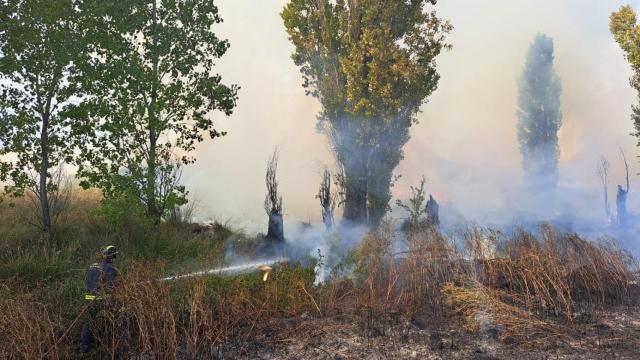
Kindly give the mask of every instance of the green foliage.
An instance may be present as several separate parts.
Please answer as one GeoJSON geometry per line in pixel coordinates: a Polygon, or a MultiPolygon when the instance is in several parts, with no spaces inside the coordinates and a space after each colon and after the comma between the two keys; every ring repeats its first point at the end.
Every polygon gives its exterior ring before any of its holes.
{"type": "Polygon", "coordinates": [[[140,229],[145,232],[152,228],[153,220],[147,217],[145,213],[145,209],[143,205],[138,199],[128,196],[113,197],[104,198],[101,202],[97,215],[104,219],[106,227],[106,231],[111,233],[118,234],[123,230],[140,229]]]}
{"type": "Polygon", "coordinates": [[[211,28],[222,21],[212,0],[144,0],[130,1],[121,0],[112,2],[86,1],[80,5],[85,16],[82,23],[91,39],[84,52],[79,80],[89,96],[75,111],[74,135],[77,142],[83,144],[78,175],[84,179],[82,186],[98,186],[107,197],[123,194],[136,197],[145,204],[147,214],[158,220],[174,207],[186,203],[186,189],[178,184],[181,164],[193,163],[195,159],[190,153],[197,143],[204,140],[204,132],[212,139],[225,134],[214,129],[211,113],[217,110],[229,115],[235,107],[238,87],[222,85],[220,76],[214,73],[214,60],[224,55],[229,46],[227,40],[220,40],[211,28]]]}
{"type": "Polygon", "coordinates": [[[362,247],[356,247],[347,253],[344,262],[344,266],[352,271],[352,277],[355,284],[361,284],[365,279],[368,273],[368,269],[367,264],[364,260],[365,256],[362,251],[362,247]]]}
{"type": "Polygon", "coordinates": [[[70,119],[66,112],[73,97],[78,95],[78,89],[69,80],[75,72],[73,61],[78,51],[78,38],[75,25],[75,13],[72,0],[23,0],[19,1],[4,1],[0,3],[0,159],[0,181],[5,182],[4,192],[13,196],[22,196],[28,190],[37,193],[40,201],[42,230],[46,232],[49,248],[53,239],[49,209],[48,193],[55,190],[56,184],[50,182],[53,168],[71,159],[74,154],[68,140],[69,136],[70,119]]]}
{"type": "Polygon", "coordinates": [[[377,223],[387,210],[393,171],[403,157],[402,148],[409,138],[408,128],[416,121],[416,115],[427,97],[436,89],[439,78],[435,68],[435,57],[448,47],[443,38],[452,28],[450,24],[438,18],[428,7],[436,3],[432,0],[416,0],[405,2],[370,0],[363,1],[291,0],[285,7],[281,14],[290,39],[296,50],[291,57],[302,73],[307,94],[319,98],[323,108],[318,126],[329,136],[338,161],[344,170],[345,195],[345,217],[351,221],[377,223]]]}
{"type": "Polygon", "coordinates": [[[73,263],[67,258],[61,258],[44,260],[39,254],[31,254],[27,253],[19,256],[4,259],[0,265],[0,279],[7,279],[14,278],[19,279],[24,286],[36,284],[38,283],[43,284],[51,283],[74,274],[72,269],[78,265],[73,263]]]}
{"type": "MultiPolygon", "coordinates": [[[[616,12],[612,13],[610,20],[610,30],[616,41],[625,53],[625,57],[630,64],[633,71],[633,75],[630,80],[631,86],[638,92],[639,104],[640,102],[640,27],[637,21],[637,16],[631,6],[623,6],[616,12]]],[[[640,105],[634,105],[632,108],[632,113],[631,117],[634,124],[634,132],[631,134],[638,139],[638,146],[640,146],[640,105]]]]}
{"type": "Polygon", "coordinates": [[[5,186],[5,191],[20,196],[26,188],[34,186],[33,178],[29,172],[38,172],[43,161],[42,154],[43,147],[48,155],[47,171],[71,156],[71,148],[67,146],[68,129],[69,123],[62,111],[70,97],[74,95],[73,87],[65,83],[72,70],[73,34],[70,30],[72,16],[71,1],[65,0],[44,1],[30,0],[22,1],[1,2],[0,7],[0,152],[4,160],[0,166],[0,178],[11,180],[9,185],[5,186]],[[12,154],[16,161],[7,161],[7,154],[12,154]],[[47,139],[42,138],[44,127],[47,131],[47,139]]]}
{"type": "Polygon", "coordinates": [[[617,42],[625,53],[625,58],[627,59],[634,69],[640,68],[640,47],[638,43],[640,36],[637,30],[638,26],[636,12],[628,5],[621,7],[618,11],[611,14],[610,21],[610,30],[617,42]]]}
{"type": "Polygon", "coordinates": [[[408,212],[409,216],[408,222],[414,225],[419,223],[421,218],[426,212],[425,202],[426,198],[424,186],[425,186],[426,180],[424,175],[421,180],[419,188],[410,187],[412,193],[411,197],[406,204],[400,200],[397,200],[396,203],[398,206],[404,208],[408,212]]]}

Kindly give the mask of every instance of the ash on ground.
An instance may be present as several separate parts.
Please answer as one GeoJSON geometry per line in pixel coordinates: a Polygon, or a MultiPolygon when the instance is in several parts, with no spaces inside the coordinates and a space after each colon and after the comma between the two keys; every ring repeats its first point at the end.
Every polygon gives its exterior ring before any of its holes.
{"type": "Polygon", "coordinates": [[[483,326],[481,331],[472,333],[464,330],[461,319],[451,315],[436,316],[425,314],[408,317],[392,313],[373,316],[365,311],[358,316],[342,317],[322,317],[306,313],[296,319],[273,319],[262,335],[249,344],[228,344],[217,349],[217,359],[262,359],[266,360],[285,359],[461,359],[491,360],[506,359],[532,360],[538,359],[640,359],[640,306],[636,303],[605,310],[585,310],[577,313],[574,322],[567,327],[570,331],[569,340],[551,338],[531,344],[505,344],[499,340],[500,327],[483,326]]]}

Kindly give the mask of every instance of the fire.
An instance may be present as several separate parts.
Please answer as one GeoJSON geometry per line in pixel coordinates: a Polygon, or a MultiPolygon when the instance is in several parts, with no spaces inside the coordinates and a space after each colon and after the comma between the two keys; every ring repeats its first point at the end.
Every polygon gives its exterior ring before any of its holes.
{"type": "Polygon", "coordinates": [[[263,280],[265,282],[266,282],[270,273],[272,269],[273,268],[267,265],[264,265],[257,268],[261,271],[264,271],[263,280]]]}

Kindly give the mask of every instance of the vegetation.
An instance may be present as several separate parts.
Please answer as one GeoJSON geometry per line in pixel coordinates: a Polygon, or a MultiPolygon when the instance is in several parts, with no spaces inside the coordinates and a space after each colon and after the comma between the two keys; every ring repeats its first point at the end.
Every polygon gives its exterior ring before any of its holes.
{"type": "Polygon", "coordinates": [[[39,206],[38,226],[42,232],[45,246],[51,253],[54,239],[52,215],[52,193],[57,191],[57,183],[50,181],[57,167],[71,159],[73,152],[68,142],[70,118],[67,113],[71,98],[80,94],[69,80],[76,71],[73,61],[78,49],[78,35],[74,22],[75,16],[72,0],[61,0],[49,1],[32,0],[0,2],[0,181],[5,184],[3,193],[16,198],[27,193],[38,200],[39,206]]]}
{"type": "Polygon", "coordinates": [[[422,216],[426,214],[426,199],[425,186],[426,180],[424,176],[421,179],[420,186],[418,187],[410,186],[410,188],[412,195],[406,203],[400,200],[396,200],[396,205],[406,210],[409,216],[407,221],[410,226],[418,226],[424,220],[422,216]]]}
{"type": "Polygon", "coordinates": [[[211,113],[218,110],[229,116],[236,104],[238,86],[223,85],[220,76],[214,73],[214,61],[224,55],[229,46],[227,40],[220,40],[213,31],[213,26],[222,21],[212,1],[173,1],[153,0],[149,1],[82,2],[82,25],[87,34],[87,44],[79,61],[81,72],[75,79],[89,96],[76,109],[73,130],[81,155],[77,163],[84,188],[97,187],[108,197],[126,196],[136,198],[145,205],[147,214],[158,221],[175,207],[186,203],[186,189],[179,184],[180,165],[194,163],[195,159],[190,153],[206,133],[211,139],[225,135],[214,128],[211,113]]]}
{"type": "MultiPolygon", "coordinates": [[[[640,34],[638,30],[637,16],[634,10],[628,5],[621,7],[619,10],[611,14],[610,21],[610,30],[615,40],[625,53],[625,57],[631,66],[633,71],[633,75],[630,80],[630,84],[638,93],[640,99],[640,34]]],[[[631,118],[634,124],[635,131],[632,135],[638,139],[638,145],[640,145],[640,106],[635,104],[632,108],[631,118]]]]}
{"type": "Polygon", "coordinates": [[[523,231],[507,234],[476,228],[466,231],[464,245],[458,244],[426,223],[406,228],[405,241],[408,249],[405,256],[394,259],[393,244],[398,241],[393,224],[386,221],[363,238],[361,244],[340,260],[324,283],[315,284],[314,262],[279,264],[265,283],[260,272],[228,277],[197,277],[171,281],[159,281],[164,276],[224,264],[224,253],[233,244],[239,256],[251,254],[261,247],[260,242],[218,224],[198,231],[189,223],[165,222],[157,229],[153,223],[116,210],[129,205],[100,201],[99,193],[75,193],[65,216],[67,229],[56,235],[69,239],[53,259],[42,261],[27,245],[33,233],[32,228],[11,220],[25,203],[19,202],[13,208],[4,203],[0,212],[3,237],[0,262],[0,344],[0,356],[9,359],[69,358],[74,353],[85,304],[82,299],[85,271],[98,245],[114,241],[121,248],[118,266],[124,275],[114,294],[114,306],[107,306],[98,319],[99,343],[95,356],[119,358],[128,353],[170,359],[179,357],[204,358],[229,352],[250,358],[254,348],[276,343],[300,334],[300,327],[309,326],[316,331],[322,319],[350,319],[376,329],[393,316],[413,317],[427,316],[434,325],[455,320],[459,313],[468,331],[475,332],[492,325],[504,342],[521,346],[532,346],[552,336],[569,341],[575,334],[569,330],[582,308],[601,308],[630,301],[633,260],[610,240],[587,241],[573,234],[558,233],[550,227],[542,227],[537,236],[523,231]],[[282,322],[296,322],[296,327],[285,326],[282,322]],[[127,221],[126,225],[112,226],[119,221],[127,221]],[[123,316],[129,325],[123,328],[123,316]]]}
{"type": "MultiPolygon", "coordinates": [[[[224,55],[230,44],[216,37],[213,27],[222,21],[212,0],[142,0],[128,1],[15,0],[0,2],[0,178],[11,201],[0,203],[0,359],[72,359],[88,302],[83,301],[86,271],[101,245],[117,245],[120,277],[100,304],[96,324],[97,358],[188,358],[253,357],[256,349],[288,341],[295,336],[318,336],[323,321],[362,325],[368,335],[384,332],[384,323],[406,318],[408,324],[425,315],[433,329],[452,319],[471,332],[496,331],[498,340],[526,348],[552,339],[571,343],[581,336],[572,330],[581,312],[636,302],[638,266],[635,259],[608,238],[590,240],[543,225],[534,231],[517,230],[508,232],[472,227],[454,235],[441,232],[436,218],[425,204],[425,177],[407,202],[396,202],[409,213],[408,226],[399,227],[386,217],[393,177],[420,107],[438,86],[435,58],[448,47],[443,38],[452,27],[430,11],[436,0],[387,1],[373,0],[291,0],[281,14],[294,48],[293,61],[300,66],[308,93],[321,100],[320,124],[330,139],[340,167],[335,178],[339,193],[331,192],[331,173],[324,171],[318,195],[327,232],[303,241],[322,241],[329,253],[311,257],[307,245],[284,242],[283,207],[277,176],[278,155],[275,151],[267,164],[264,208],[269,218],[267,236],[250,236],[219,223],[203,225],[191,221],[193,208],[185,207],[187,190],[180,182],[181,166],[195,162],[192,152],[207,134],[211,139],[225,135],[214,128],[211,112],[231,113],[236,105],[238,86],[226,86],[214,71],[214,61],[224,55]],[[270,273],[247,272],[226,276],[172,276],[275,253],[275,248],[292,256],[273,266],[256,268],[270,273]],[[372,225],[362,237],[343,240],[341,231],[353,222],[372,225]],[[74,189],[64,171],[66,165],[77,165],[82,189],[74,189]],[[345,224],[333,227],[333,212],[337,203],[345,202],[345,224]]],[[[526,170],[534,184],[555,187],[557,178],[560,85],[553,69],[553,42],[540,34],[532,44],[520,84],[519,136],[526,170]]],[[[635,70],[640,69],[635,13],[628,6],[612,16],[611,29],[635,70]]],[[[620,187],[616,200],[619,220],[624,218],[629,181],[628,165],[623,151],[627,188],[620,187]]],[[[607,209],[608,162],[602,160],[599,169],[607,209]]],[[[640,91],[637,75],[631,83],[640,91]]]]}
{"type": "Polygon", "coordinates": [[[451,25],[437,17],[431,8],[437,2],[433,0],[398,2],[371,0],[364,1],[292,0],[285,7],[281,15],[295,51],[291,57],[302,73],[307,94],[319,98],[323,109],[319,117],[319,126],[329,138],[344,177],[344,218],[357,223],[378,224],[388,210],[393,172],[403,156],[402,148],[409,139],[409,127],[416,122],[416,116],[421,106],[437,87],[439,77],[436,71],[435,60],[442,50],[449,47],[444,41],[444,35],[452,29],[451,25]]]}
{"type": "Polygon", "coordinates": [[[561,90],[561,84],[553,66],[554,55],[553,42],[551,38],[545,35],[539,34],[535,38],[529,49],[526,62],[519,83],[518,110],[518,138],[522,155],[522,162],[527,178],[526,180],[530,190],[537,191],[553,191],[557,185],[558,179],[558,161],[559,157],[558,132],[561,126],[560,98],[561,90]]]}

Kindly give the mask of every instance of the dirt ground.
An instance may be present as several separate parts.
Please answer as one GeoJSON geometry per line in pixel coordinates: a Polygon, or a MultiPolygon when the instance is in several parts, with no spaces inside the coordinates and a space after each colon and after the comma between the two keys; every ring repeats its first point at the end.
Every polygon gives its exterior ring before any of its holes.
{"type": "Polygon", "coordinates": [[[432,316],[406,318],[389,314],[374,317],[366,314],[353,318],[317,318],[308,314],[294,320],[274,320],[270,327],[277,326],[281,331],[276,341],[269,341],[269,334],[265,334],[253,345],[228,345],[218,350],[218,359],[328,359],[467,359],[486,360],[509,359],[527,360],[540,359],[640,359],[640,305],[619,306],[606,311],[586,311],[576,314],[576,320],[568,328],[567,339],[549,338],[533,344],[504,344],[499,339],[499,329],[488,327],[477,333],[471,333],[462,329],[461,320],[451,316],[434,321],[432,316]]]}

